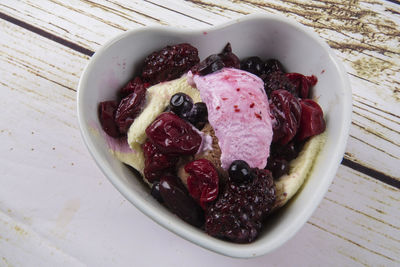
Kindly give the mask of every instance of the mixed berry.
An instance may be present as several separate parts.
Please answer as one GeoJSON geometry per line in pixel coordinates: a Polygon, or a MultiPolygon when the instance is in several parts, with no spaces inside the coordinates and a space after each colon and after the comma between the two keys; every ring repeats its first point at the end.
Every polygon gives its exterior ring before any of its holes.
{"type": "Polygon", "coordinates": [[[239,243],[250,243],[257,237],[262,228],[263,222],[274,206],[276,197],[274,181],[289,172],[290,161],[297,157],[305,141],[312,136],[322,133],[326,128],[322,110],[318,104],[310,98],[312,88],[317,82],[317,78],[296,73],[287,73],[281,63],[275,59],[263,60],[256,56],[240,60],[232,51],[231,44],[227,44],[221,53],[211,55],[200,62],[197,49],[189,44],[185,43],[166,47],[146,57],[139,75],[126,84],[118,93],[118,99],[99,103],[99,117],[103,130],[112,137],[125,138],[130,126],[145,106],[147,88],[151,85],[179,78],[190,70],[194,74],[203,76],[227,68],[237,68],[254,74],[263,80],[264,88],[269,100],[270,112],[273,123],[273,138],[268,162],[264,169],[252,168],[245,161],[238,159],[232,162],[226,174],[229,179],[221,179],[221,174],[211,161],[204,158],[194,158],[202,143],[200,131],[208,122],[208,112],[206,104],[202,102],[194,103],[191,97],[183,93],[177,93],[171,97],[168,108],[155,119],[146,129],[147,140],[142,146],[145,162],[144,177],[151,185],[151,195],[175,214],[188,223],[205,230],[209,235],[239,243]],[[178,169],[183,165],[186,176],[186,187],[178,175],[178,169]]]}

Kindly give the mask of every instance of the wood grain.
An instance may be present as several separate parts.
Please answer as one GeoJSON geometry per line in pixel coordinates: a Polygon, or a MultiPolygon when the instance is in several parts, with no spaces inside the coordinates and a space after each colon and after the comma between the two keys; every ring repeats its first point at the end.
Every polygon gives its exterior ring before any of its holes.
{"type": "Polygon", "coordinates": [[[95,50],[110,38],[126,29],[140,27],[144,25],[167,25],[181,27],[197,28],[218,24],[243,15],[255,12],[280,13],[294,18],[305,25],[310,26],[336,50],[338,55],[343,61],[350,75],[353,92],[354,111],[350,137],[345,157],[347,159],[382,173],[390,179],[400,179],[400,170],[392,168],[400,161],[400,116],[399,102],[400,82],[400,61],[399,50],[400,44],[398,6],[387,2],[379,1],[352,1],[350,5],[340,1],[251,1],[219,1],[107,1],[97,5],[90,1],[72,1],[67,4],[59,1],[46,1],[40,4],[29,1],[20,1],[12,4],[2,3],[0,7],[5,14],[17,18],[45,31],[90,50],[95,50]],[[156,19],[151,15],[155,12],[160,15],[156,19]]]}
{"type": "MultiPolygon", "coordinates": [[[[132,227],[139,225],[148,229],[150,238],[160,243],[160,256],[163,252],[175,255],[173,265],[197,265],[193,258],[211,258],[215,266],[239,266],[244,263],[207,252],[175,236],[171,241],[171,234],[146,218],[125,201],[109,182],[99,187],[105,179],[93,163],[81,141],[76,119],[75,89],[84,66],[88,60],[87,56],[5,21],[0,21],[3,37],[0,43],[0,69],[2,96],[1,104],[7,112],[0,113],[2,146],[0,150],[0,183],[0,211],[9,217],[0,216],[20,229],[18,233],[9,233],[4,239],[0,239],[0,248],[13,247],[24,255],[30,253],[5,239],[24,241],[18,235],[22,233],[43,239],[65,253],[72,262],[80,261],[92,266],[121,265],[131,262],[142,264],[158,265],[163,262],[159,257],[143,258],[139,252],[144,249],[156,249],[148,237],[131,242],[131,237],[137,237],[143,228],[132,227]],[[103,218],[102,223],[93,220],[89,227],[73,228],[73,232],[57,228],[58,221],[52,213],[45,213],[50,209],[65,209],[58,203],[70,203],[71,191],[77,187],[87,188],[85,197],[80,196],[82,211],[70,216],[70,225],[79,225],[79,222],[103,218]],[[118,251],[111,247],[95,245],[109,243],[111,236],[120,242],[125,239],[132,245],[124,247],[117,246],[118,251]],[[2,198],[10,191],[17,199],[33,195],[31,201],[11,202],[2,198]],[[90,247],[83,247],[83,238],[91,238],[90,247]],[[96,257],[89,253],[96,247],[96,257]],[[31,184],[42,184],[47,186],[40,187],[31,184]],[[122,256],[113,258],[112,254],[122,256]]],[[[395,266],[400,264],[400,205],[399,190],[341,165],[335,179],[323,201],[309,221],[295,237],[282,247],[269,255],[244,262],[249,266],[259,266],[264,264],[293,266],[299,264],[299,258],[304,265],[314,266],[333,258],[339,266],[395,266]]],[[[17,260],[3,258],[3,262],[18,263],[17,260]]],[[[0,223],[1,230],[11,227],[0,223]]]]}

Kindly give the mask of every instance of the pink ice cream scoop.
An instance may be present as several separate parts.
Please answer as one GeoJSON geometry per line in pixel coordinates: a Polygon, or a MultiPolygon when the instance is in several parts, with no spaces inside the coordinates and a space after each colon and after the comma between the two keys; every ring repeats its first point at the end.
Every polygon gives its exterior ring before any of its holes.
{"type": "Polygon", "coordinates": [[[195,75],[189,76],[200,92],[201,99],[206,104],[208,111],[208,119],[215,132],[221,151],[221,164],[223,169],[228,169],[231,163],[235,160],[244,160],[253,168],[264,168],[267,162],[273,133],[269,107],[268,98],[264,90],[264,83],[260,78],[250,73],[238,69],[228,68],[224,68],[217,72],[203,76],[195,75]]]}

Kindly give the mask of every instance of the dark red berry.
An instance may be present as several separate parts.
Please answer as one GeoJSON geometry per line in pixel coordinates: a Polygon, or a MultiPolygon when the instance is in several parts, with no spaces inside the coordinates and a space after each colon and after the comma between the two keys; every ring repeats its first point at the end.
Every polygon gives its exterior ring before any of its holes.
{"type": "Polygon", "coordinates": [[[180,157],[171,155],[167,155],[159,151],[155,145],[150,141],[148,141],[142,146],[145,160],[144,177],[151,183],[157,181],[164,175],[168,173],[174,173],[175,167],[180,157]]]}
{"type": "Polygon", "coordinates": [[[240,67],[240,61],[238,57],[233,53],[232,54],[232,49],[230,43],[227,43],[223,50],[219,55],[221,58],[225,66],[226,67],[231,68],[235,68],[239,69],[240,67]]]}
{"type": "Polygon", "coordinates": [[[144,105],[145,104],[146,88],[140,85],[134,92],[130,94],[126,97],[122,99],[115,114],[115,120],[121,133],[126,134],[129,128],[137,116],[141,112],[144,105]]]}
{"type": "Polygon", "coordinates": [[[258,76],[261,76],[264,72],[265,74],[264,63],[259,57],[254,56],[246,59],[241,62],[240,67],[241,69],[254,74],[258,76]]]}
{"type": "Polygon", "coordinates": [[[157,181],[153,183],[152,186],[151,190],[151,194],[159,203],[163,203],[164,202],[161,195],[160,190],[160,183],[157,181]]]}
{"type": "Polygon", "coordinates": [[[207,58],[191,68],[191,70],[193,74],[197,74],[203,76],[217,71],[225,67],[225,65],[220,56],[216,54],[214,54],[207,57],[207,58]]]}
{"type": "Polygon", "coordinates": [[[231,164],[228,170],[229,178],[231,182],[238,183],[238,184],[250,181],[253,179],[253,174],[250,167],[245,161],[241,160],[236,160],[231,163],[231,164]]]}
{"type": "Polygon", "coordinates": [[[209,56],[205,59],[191,68],[191,73],[203,76],[215,72],[225,67],[234,68],[240,68],[240,62],[237,56],[232,52],[232,48],[229,42],[224,48],[222,52],[218,54],[213,54],[209,56]]]}
{"type": "Polygon", "coordinates": [[[300,127],[298,131],[298,135],[295,137],[299,140],[304,140],[307,138],[324,132],[326,125],[323,115],[323,112],[320,106],[314,101],[310,99],[304,99],[300,101],[302,110],[301,114],[300,127]]]}
{"type": "Polygon", "coordinates": [[[175,79],[180,77],[186,72],[193,66],[199,62],[198,51],[196,48],[187,43],[184,43],[175,45],[171,46],[168,46],[159,51],[154,52],[150,55],[146,57],[142,71],[142,78],[147,82],[154,84],[175,79]]]}
{"type": "Polygon", "coordinates": [[[204,212],[200,207],[189,195],[187,191],[184,186],[180,186],[179,183],[180,179],[175,176],[165,176],[160,179],[159,187],[161,196],[163,200],[166,207],[172,212],[185,221],[192,225],[197,227],[201,227],[204,223],[204,212]]]}
{"type": "Polygon", "coordinates": [[[305,99],[305,98],[309,98],[309,89],[317,83],[317,79],[314,75],[310,76],[305,76],[301,74],[297,73],[286,73],[285,76],[295,85],[297,94],[299,97],[305,99]]]}
{"type": "Polygon", "coordinates": [[[210,206],[206,212],[206,217],[205,230],[209,235],[239,243],[250,243],[257,237],[262,227],[262,222],[266,216],[270,213],[276,199],[274,182],[270,172],[267,170],[253,169],[254,177],[249,183],[236,184],[229,181],[226,185],[223,192],[217,200],[210,206]]]}
{"type": "Polygon", "coordinates": [[[147,127],[146,132],[147,136],[158,149],[161,152],[166,154],[185,155],[194,155],[199,149],[202,139],[198,132],[193,129],[193,126],[171,112],[166,112],[159,115],[153,123],[147,127]]]}
{"type": "Polygon", "coordinates": [[[284,73],[279,71],[275,71],[268,74],[267,74],[263,80],[264,82],[264,87],[268,97],[270,97],[273,91],[280,90],[286,90],[296,96],[298,96],[297,89],[295,85],[288,79],[284,73]]]}
{"type": "Polygon", "coordinates": [[[282,145],[278,143],[275,143],[271,144],[270,152],[270,156],[273,157],[279,157],[283,158],[288,161],[290,161],[297,157],[302,147],[300,143],[292,141],[285,145],[282,145]]]}
{"type": "Polygon", "coordinates": [[[274,178],[274,179],[278,179],[280,177],[285,174],[288,174],[290,169],[289,163],[286,159],[278,157],[279,158],[271,158],[271,156],[268,160],[267,164],[266,169],[270,170],[274,178]]]}
{"type": "Polygon", "coordinates": [[[114,137],[116,138],[121,136],[121,133],[119,132],[117,124],[115,122],[114,118],[116,110],[118,105],[116,101],[106,101],[99,103],[99,118],[102,128],[109,136],[114,137]]]}
{"type": "Polygon", "coordinates": [[[122,88],[121,89],[119,94],[121,98],[125,98],[126,97],[132,93],[140,91],[149,87],[151,85],[148,83],[144,83],[141,79],[140,77],[137,77],[135,78],[129,82],[122,88]]]}
{"type": "Polygon", "coordinates": [[[189,163],[185,165],[184,170],[190,175],[187,179],[187,184],[189,193],[200,205],[204,210],[217,198],[218,194],[218,189],[219,179],[218,174],[213,164],[209,160],[205,159],[199,159],[189,163]]]}
{"type": "Polygon", "coordinates": [[[271,93],[270,105],[271,113],[274,118],[273,123],[273,142],[277,142],[282,145],[286,144],[295,136],[300,125],[300,118],[302,109],[299,102],[292,94],[285,90],[276,90],[271,93]]]}
{"type": "Polygon", "coordinates": [[[280,61],[279,61],[275,59],[269,59],[265,62],[264,67],[265,73],[268,74],[274,72],[279,72],[283,73],[285,72],[283,66],[280,61]]]}

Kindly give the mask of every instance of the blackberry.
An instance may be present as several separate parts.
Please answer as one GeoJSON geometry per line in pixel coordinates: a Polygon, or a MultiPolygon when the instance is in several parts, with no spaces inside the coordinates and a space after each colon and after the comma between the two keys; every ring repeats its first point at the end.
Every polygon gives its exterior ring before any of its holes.
{"type": "Polygon", "coordinates": [[[207,209],[206,216],[205,230],[209,235],[239,243],[250,243],[257,237],[262,227],[262,222],[266,216],[270,213],[276,199],[274,182],[271,174],[268,170],[252,169],[254,173],[254,177],[250,182],[238,184],[228,181],[223,192],[215,203],[207,209]]]}
{"type": "Polygon", "coordinates": [[[283,66],[280,61],[279,61],[275,59],[268,59],[265,63],[264,65],[265,73],[269,73],[278,71],[279,72],[285,72],[283,66]]]}
{"type": "Polygon", "coordinates": [[[241,69],[249,72],[255,74],[253,75],[261,76],[264,72],[265,74],[264,62],[258,57],[254,56],[246,59],[241,62],[241,69]]]}
{"type": "Polygon", "coordinates": [[[270,99],[271,94],[273,91],[282,89],[288,91],[295,96],[298,97],[298,94],[296,86],[286,77],[285,73],[284,73],[280,71],[275,71],[265,75],[267,76],[263,79],[264,83],[264,87],[267,94],[270,99]]]}
{"type": "Polygon", "coordinates": [[[171,46],[167,46],[161,50],[154,52],[145,58],[141,76],[144,81],[154,84],[175,79],[178,78],[186,72],[193,66],[199,62],[198,49],[187,43],[184,43],[171,46]]]}

